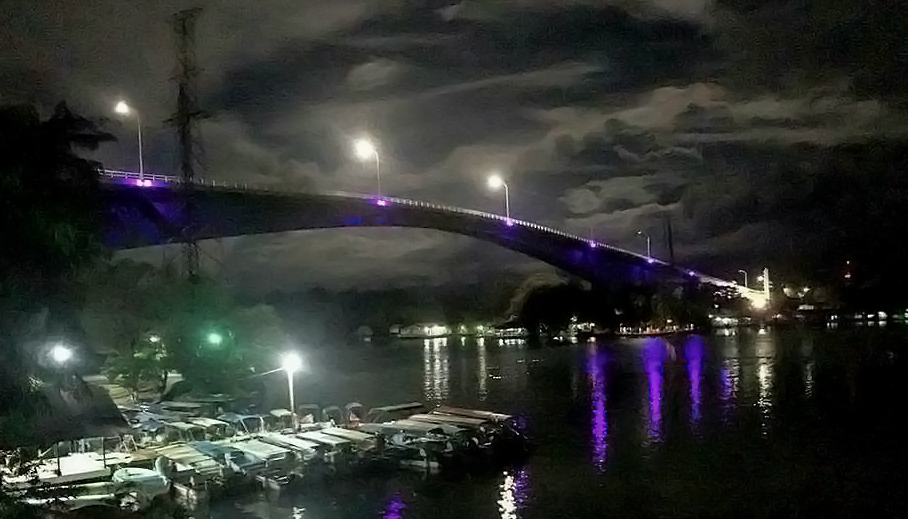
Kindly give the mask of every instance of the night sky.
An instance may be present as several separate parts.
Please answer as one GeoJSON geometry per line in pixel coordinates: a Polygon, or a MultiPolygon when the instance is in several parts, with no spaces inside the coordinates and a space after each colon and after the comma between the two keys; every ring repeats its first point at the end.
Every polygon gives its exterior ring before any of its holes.
{"type": "MultiPolygon", "coordinates": [[[[356,1],[207,1],[197,36],[201,107],[211,115],[203,124],[205,177],[213,179],[365,193],[375,187],[373,168],[355,161],[350,140],[367,134],[379,144],[385,194],[503,213],[503,197],[485,188],[489,171],[499,170],[510,184],[513,217],[542,222],[643,252],[646,241],[634,235],[639,228],[652,234],[654,254],[663,256],[663,215],[671,215],[678,261],[730,279],[740,267],[754,271],[765,265],[796,275],[800,266],[843,261],[862,232],[883,240],[887,231],[868,221],[866,230],[846,222],[861,221],[866,198],[840,205],[837,197],[854,193],[858,184],[886,196],[893,173],[885,171],[908,134],[903,98],[908,84],[908,22],[899,1],[658,0],[356,1]]],[[[97,156],[108,168],[137,170],[134,120],[118,121],[111,108],[122,97],[143,114],[147,172],[175,174],[174,131],[163,122],[175,109],[175,50],[168,15],[196,4],[165,0],[155,2],[43,0],[1,0],[0,11],[0,103],[32,101],[46,108],[63,99],[84,116],[111,117],[106,126],[121,139],[97,156]]],[[[333,289],[475,282],[505,273],[528,273],[547,268],[538,262],[475,240],[424,230],[377,229],[320,231],[228,240],[205,245],[207,265],[223,265],[226,276],[242,290],[258,292],[320,286],[333,289]]],[[[885,205],[878,219],[892,218],[892,205],[885,205]]]]}

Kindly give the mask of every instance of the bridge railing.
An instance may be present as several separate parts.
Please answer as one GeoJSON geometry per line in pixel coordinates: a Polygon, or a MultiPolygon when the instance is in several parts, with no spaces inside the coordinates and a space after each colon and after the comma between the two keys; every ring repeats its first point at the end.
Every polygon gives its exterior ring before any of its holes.
{"type": "MultiPolygon", "coordinates": [[[[649,264],[670,268],[677,268],[661,260],[623,249],[595,240],[529,221],[514,219],[498,214],[416,200],[393,197],[370,195],[340,191],[331,191],[314,193],[299,190],[298,193],[318,194],[362,200],[375,201],[380,204],[397,204],[463,214],[502,222],[509,226],[516,225],[555,235],[585,243],[592,248],[601,248],[634,257],[649,264]]],[[[195,179],[193,183],[204,187],[227,190],[274,194],[294,194],[283,185],[279,190],[270,186],[242,183],[234,183],[204,179],[195,179]]],[[[178,184],[182,182],[182,178],[175,176],[147,174],[140,175],[135,172],[112,170],[104,170],[100,173],[111,180],[124,179],[135,180],[138,186],[153,187],[155,183],[178,184]]],[[[677,269],[702,281],[721,286],[736,286],[736,283],[684,269],[677,269]]]]}

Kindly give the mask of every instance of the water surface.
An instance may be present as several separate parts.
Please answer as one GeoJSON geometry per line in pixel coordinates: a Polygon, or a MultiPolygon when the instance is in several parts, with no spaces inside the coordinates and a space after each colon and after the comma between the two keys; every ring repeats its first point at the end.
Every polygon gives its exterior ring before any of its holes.
{"type": "MultiPolygon", "coordinates": [[[[212,517],[227,519],[442,518],[475,519],[605,517],[905,517],[908,513],[905,496],[908,450],[904,443],[905,399],[908,394],[905,329],[825,330],[747,330],[721,335],[592,342],[564,347],[532,349],[517,341],[443,339],[309,352],[309,371],[298,383],[298,400],[340,405],[357,400],[368,406],[420,400],[485,408],[516,414],[537,444],[537,452],[525,466],[473,477],[425,479],[405,472],[389,479],[358,479],[312,487],[271,501],[254,495],[213,505],[212,517]]],[[[276,382],[275,401],[285,398],[276,382]]]]}

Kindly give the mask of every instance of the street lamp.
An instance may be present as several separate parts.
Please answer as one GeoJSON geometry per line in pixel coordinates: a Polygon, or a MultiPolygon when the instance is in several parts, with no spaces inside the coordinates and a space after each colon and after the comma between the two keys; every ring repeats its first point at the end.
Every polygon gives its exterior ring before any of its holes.
{"type": "Polygon", "coordinates": [[[651,240],[650,235],[639,229],[636,234],[638,236],[643,236],[646,238],[647,250],[647,258],[648,262],[652,263],[651,246],[651,240]]]}
{"type": "Polygon", "coordinates": [[[748,287],[748,275],[746,271],[742,269],[739,269],[738,272],[743,274],[744,278],[744,285],[742,286],[748,287]]]}
{"type": "Polygon", "coordinates": [[[136,117],[138,140],[139,175],[140,183],[142,182],[144,175],[143,143],[142,136],[142,128],[140,115],[137,111],[133,109],[124,101],[119,101],[114,108],[115,113],[129,117],[132,113],[136,117]]]}
{"type": "Polygon", "coordinates": [[[73,358],[73,352],[70,348],[60,344],[59,344],[52,347],[50,351],[50,357],[53,362],[61,367],[73,358]]]}
{"type": "Polygon", "coordinates": [[[364,162],[374,158],[377,180],[377,193],[379,197],[382,196],[380,166],[380,157],[376,146],[371,140],[364,138],[360,138],[353,142],[353,149],[356,156],[361,162],[364,162]]]}
{"type": "Polygon", "coordinates": [[[298,422],[295,405],[294,386],[294,373],[302,369],[302,359],[296,352],[288,352],[283,355],[282,360],[281,367],[287,374],[289,398],[289,402],[294,431],[298,430],[298,422]]]}
{"type": "Polygon", "coordinates": [[[489,188],[493,190],[497,190],[503,187],[505,197],[506,219],[507,224],[511,225],[509,198],[509,190],[508,185],[499,174],[492,174],[488,179],[487,183],[489,188]]]}
{"type": "Polygon", "coordinates": [[[220,346],[223,341],[223,337],[220,333],[216,332],[209,332],[206,338],[209,343],[215,346],[220,346]]]}

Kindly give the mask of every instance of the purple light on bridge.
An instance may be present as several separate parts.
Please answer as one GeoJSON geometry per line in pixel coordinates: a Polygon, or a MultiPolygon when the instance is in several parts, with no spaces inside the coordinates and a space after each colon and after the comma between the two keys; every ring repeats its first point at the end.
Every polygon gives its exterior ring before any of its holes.
{"type": "Polygon", "coordinates": [[[608,426],[606,404],[606,389],[605,360],[600,355],[595,345],[591,345],[587,350],[586,369],[590,385],[591,403],[591,429],[592,457],[593,465],[601,472],[605,471],[608,451],[608,426]]]}
{"type": "Polygon", "coordinates": [[[690,270],[686,273],[690,276],[696,276],[696,273],[692,270],[690,270]]]}
{"type": "Polygon", "coordinates": [[[668,345],[663,339],[652,338],[646,340],[643,349],[644,364],[647,375],[649,394],[649,402],[647,428],[648,437],[652,443],[660,443],[662,439],[662,417],[661,408],[663,392],[663,368],[668,345]]]}
{"type": "Polygon", "coordinates": [[[514,225],[514,221],[512,219],[508,218],[505,219],[505,224],[510,227],[514,225]]]}
{"type": "Polygon", "coordinates": [[[376,201],[376,205],[384,207],[385,206],[389,205],[389,202],[383,199],[377,199],[376,201]]]}
{"type": "Polygon", "coordinates": [[[698,336],[693,336],[686,342],[684,352],[687,362],[687,367],[690,386],[691,406],[690,415],[691,427],[696,430],[701,418],[701,408],[702,392],[701,388],[702,372],[702,364],[704,353],[704,346],[702,340],[698,336]]]}
{"type": "Polygon", "coordinates": [[[597,243],[596,242],[591,240],[590,242],[589,240],[589,245],[591,248],[595,248],[597,247],[597,243]]]}
{"type": "Polygon", "coordinates": [[[135,179],[135,185],[139,187],[151,187],[152,185],[152,181],[150,180],[137,179],[136,181],[135,179]]]}
{"type": "Polygon", "coordinates": [[[383,516],[383,519],[402,519],[403,515],[402,511],[406,506],[403,501],[400,493],[395,493],[387,507],[383,516]]]}
{"type": "Polygon", "coordinates": [[[655,260],[653,258],[649,257],[648,259],[647,257],[647,263],[649,264],[653,264],[655,260]]]}

